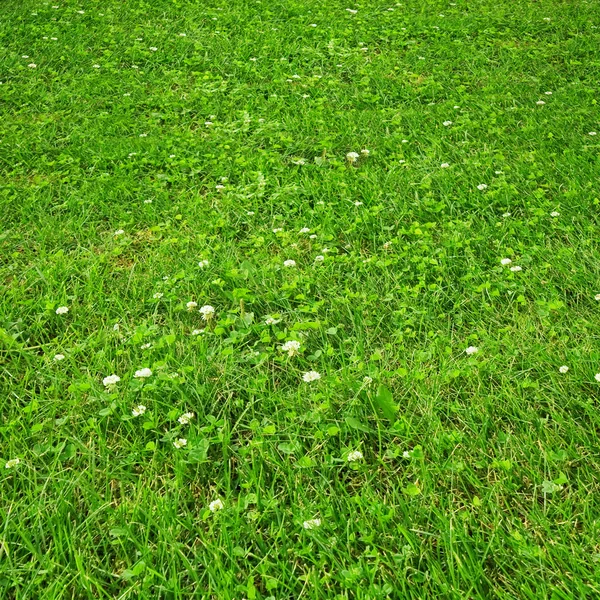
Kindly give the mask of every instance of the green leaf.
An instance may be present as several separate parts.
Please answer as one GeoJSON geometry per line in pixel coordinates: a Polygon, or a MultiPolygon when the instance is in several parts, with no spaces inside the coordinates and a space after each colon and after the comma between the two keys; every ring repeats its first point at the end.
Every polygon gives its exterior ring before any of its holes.
{"type": "Polygon", "coordinates": [[[194,443],[194,448],[191,448],[187,456],[188,462],[194,463],[198,462],[202,462],[207,460],[207,456],[208,450],[210,446],[210,442],[206,439],[202,439],[194,443]]]}
{"type": "Polygon", "coordinates": [[[387,387],[380,385],[374,400],[376,406],[392,424],[396,421],[396,416],[397,410],[395,405],[394,405],[392,393],[387,387]]]}
{"type": "Polygon", "coordinates": [[[282,442],[277,446],[280,451],[286,454],[292,454],[296,452],[300,448],[300,444],[297,442],[292,442],[288,443],[286,442],[282,442]]]}
{"type": "Polygon", "coordinates": [[[353,417],[347,416],[345,419],[346,424],[352,428],[368,433],[372,430],[357,419],[353,417]]]}

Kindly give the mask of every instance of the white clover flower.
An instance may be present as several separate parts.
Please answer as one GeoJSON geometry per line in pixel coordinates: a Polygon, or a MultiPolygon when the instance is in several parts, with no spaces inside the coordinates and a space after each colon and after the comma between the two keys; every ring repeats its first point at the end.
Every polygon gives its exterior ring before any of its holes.
{"type": "Polygon", "coordinates": [[[209,504],[209,510],[212,512],[216,512],[216,511],[224,509],[224,504],[221,499],[216,499],[209,504]]]}
{"type": "Polygon", "coordinates": [[[593,131],[592,131],[588,133],[588,135],[593,136],[597,135],[597,132],[593,131]]]}
{"type": "Polygon", "coordinates": [[[439,166],[441,166],[441,168],[449,168],[450,164],[448,163],[443,163],[439,166]]]}
{"type": "Polygon", "coordinates": [[[59,353],[54,356],[53,360],[59,362],[57,361],[61,361],[65,359],[65,355],[59,353]]]}
{"type": "Polygon", "coordinates": [[[362,155],[365,156],[369,156],[370,152],[368,149],[362,149],[361,152],[362,155]]]}
{"type": "Polygon", "coordinates": [[[600,294],[597,294],[594,296],[595,300],[600,301],[600,294]]]}
{"type": "Polygon", "coordinates": [[[136,371],[134,375],[135,378],[139,378],[141,379],[148,378],[152,376],[152,373],[151,369],[147,368],[143,368],[141,369],[136,371]]]}
{"type": "Polygon", "coordinates": [[[316,261],[314,262],[323,262],[325,259],[326,258],[322,255],[317,255],[314,260],[316,261]]]}
{"type": "Polygon", "coordinates": [[[198,265],[200,268],[204,268],[208,266],[209,265],[209,261],[205,259],[198,261],[198,265]]]}
{"type": "Polygon", "coordinates": [[[138,405],[132,409],[132,416],[135,417],[141,416],[146,412],[147,408],[146,406],[142,405],[138,405]]]}
{"type": "Polygon", "coordinates": [[[511,216],[511,213],[509,212],[504,212],[502,216],[503,218],[507,218],[511,216]]]}
{"type": "Polygon", "coordinates": [[[330,249],[326,247],[321,250],[324,253],[322,254],[326,254],[330,252],[330,249]]]}
{"type": "Polygon", "coordinates": [[[221,184],[218,184],[214,187],[218,190],[222,190],[225,189],[225,186],[221,184]]]}
{"type": "Polygon", "coordinates": [[[156,292],[153,296],[154,299],[158,299],[162,298],[164,294],[160,292],[156,292]]]}
{"type": "Polygon", "coordinates": [[[187,310],[189,311],[193,311],[198,306],[197,302],[193,301],[190,301],[186,303],[187,310]]]}
{"type": "Polygon", "coordinates": [[[368,386],[372,384],[373,380],[373,378],[369,376],[365,376],[363,379],[363,385],[368,386]]]}
{"type": "Polygon", "coordinates": [[[359,201],[355,201],[354,204],[357,207],[362,206],[363,204],[363,202],[359,201]]]}
{"type": "Polygon", "coordinates": [[[210,305],[203,305],[199,310],[202,316],[203,320],[207,321],[213,318],[215,311],[214,307],[210,305]]]}
{"type": "Polygon", "coordinates": [[[403,450],[403,458],[410,458],[411,455],[409,451],[405,450],[404,452],[403,450]]]}
{"type": "Polygon", "coordinates": [[[179,33],[179,35],[178,33],[179,37],[185,37],[188,35],[185,33],[179,33]]]}
{"type": "Polygon", "coordinates": [[[568,372],[569,368],[568,366],[564,365],[560,367],[559,368],[559,372],[563,374],[568,372]]]}
{"type": "Polygon", "coordinates": [[[482,191],[486,189],[487,189],[488,185],[483,183],[478,185],[477,184],[477,189],[478,189],[482,191]]]}
{"type": "Polygon", "coordinates": [[[283,232],[283,228],[275,228],[271,231],[275,234],[283,232]]]}
{"type": "Polygon", "coordinates": [[[213,122],[211,121],[207,121],[204,123],[206,127],[209,127],[213,125],[213,122]]]}
{"type": "Polygon", "coordinates": [[[57,315],[61,315],[65,314],[69,312],[69,308],[65,306],[60,306],[62,307],[58,307],[55,312],[56,312],[57,315]]]}
{"type": "Polygon", "coordinates": [[[289,268],[296,267],[296,261],[291,259],[289,259],[284,261],[283,266],[289,268]]]}
{"type": "Polygon", "coordinates": [[[92,67],[97,69],[101,68],[99,64],[96,64],[92,65],[92,67]]]}
{"type": "Polygon", "coordinates": [[[299,341],[295,340],[291,340],[284,343],[279,349],[283,352],[287,352],[288,356],[292,357],[297,354],[299,350],[301,345],[299,341]]]}
{"type": "Polygon", "coordinates": [[[194,417],[195,416],[193,412],[187,412],[183,414],[178,418],[178,422],[183,425],[187,425],[194,417]]]}
{"type": "Polygon", "coordinates": [[[467,355],[471,355],[477,353],[478,351],[478,347],[473,346],[469,346],[465,351],[467,355]]]}
{"type": "Polygon", "coordinates": [[[517,265],[510,268],[511,271],[514,272],[518,272],[522,271],[522,267],[517,265]]]}
{"type": "Polygon", "coordinates": [[[317,234],[311,234],[309,237],[309,239],[316,239],[318,237],[317,234]]]}
{"type": "Polygon", "coordinates": [[[594,376],[597,382],[598,380],[600,383],[600,373],[599,373],[594,376]]]}
{"type": "Polygon", "coordinates": [[[305,521],[304,520],[303,527],[304,529],[311,530],[317,528],[321,526],[321,520],[317,518],[318,519],[313,519],[305,521]]]}
{"type": "Polygon", "coordinates": [[[361,451],[356,450],[350,452],[347,457],[348,462],[353,462],[358,461],[363,459],[363,455],[361,451]]]}
{"type": "Polygon", "coordinates": [[[148,349],[152,347],[152,343],[145,343],[140,346],[140,349],[144,350],[148,349]]]}
{"type": "Polygon", "coordinates": [[[535,103],[538,105],[544,105],[546,104],[543,100],[539,100],[535,103]]]}
{"type": "Polygon", "coordinates": [[[512,263],[512,260],[509,258],[504,258],[500,261],[502,265],[508,265],[512,263]]]}
{"type": "Polygon", "coordinates": [[[159,49],[156,47],[151,47],[148,49],[154,52],[155,52],[159,49]]]}
{"type": "Polygon", "coordinates": [[[453,124],[453,122],[449,120],[443,122],[443,125],[447,127],[453,124]]]}
{"type": "Polygon", "coordinates": [[[298,233],[305,234],[310,232],[310,229],[306,227],[303,227],[298,233]]]}
{"type": "Polygon", "coordinates": [[[113,235],[116,237],[117,236],[123,235],[126,232],[122,229],[118,229],[120,230],[116,230],[113,235]]]}
{"type": "Polygon", "coordinates": [[[118,375],[114,374],[103,378],[103,385],[106,387],[114,386],[115,385],[120,381],[120,377],[118,375]]]}
{"type": "Polygon", "coordinates": [[[176,449],[180,449],[185,446],[187,445],[187,439],[183,438],[179,438],[173,442],[173,444],[176,449]]]}
{"type": "Polygon", "coordinates": [[[23,60],[24,59],[28,59],[30,57],[27,55],[22,55],[23,60]]]}
{"type": "Polygon", "coordinates": [[[247,216],[253,216],[255,215],[255,211],[247,211],[247,216]]]}
{"type": "Polygon", "coordinates": [[[15,467],[20,464],[20,460],[18,457],[13,459],[8,460],[5,464],[5,469],[10,469],[15,467]]]}
{"type": "Polygon", "coordinates": [[[196,336],[201,334],[204,333],[205,329],[194,329],[191,333],[192,336],[196,336]]]}
{"type": "Polygon", "coordinates": [[[553,92],[551,91],[550,91],[543,92],[547,95],[552,95],[553,92]]]}
{"type": "Polygon", "coordinates": [[[348,152],[346,155],[347,160],[352,163],[356,162],[359,157],[359,154],[355,152],[348,152]]]}
{"type": "Polygon", "coordinates": [[[318,372],[314,371],[308,371],[310,372],[305,372],[302,377],[304,381],[308,383],[319,380],[321,376],[318,372]]]}
{"type": "Polygon", "coordinates": [[[120,326],[119,323],[115,323],[113,326],[113,331],[118,331],[120,330],[120,326]]]}
{"type": "Polygon", "coordinates": [[[552,217],[556,217],[560,216],[560,212],[556,211],[554,211],[550,213],[551,218],[552,217]]]}
{"type": "Polygon", "coordinates": [[[35,68],[38,66],[34,63],[31,63],[27,65],[29,66],[27,67],[31,68],[35,68]]]}
{"type": "Polygon", "coordinates": [[[275,325],[281,322],[281,320],[280,319],[276,319],[270,316],[267,316],[265,319],[265,323],[270,326],[273,325],[275,325]]]}

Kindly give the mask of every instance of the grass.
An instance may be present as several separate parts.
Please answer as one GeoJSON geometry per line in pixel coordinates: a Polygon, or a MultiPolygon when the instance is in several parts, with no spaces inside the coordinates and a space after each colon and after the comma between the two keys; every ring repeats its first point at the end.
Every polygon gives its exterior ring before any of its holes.
{"type": "Polygon", "coordinates": [[[0,277],[0,498],[0,597],[10,599],[125,598],[312,599],[570,599],[600,596],[599,373],[599,170],[598,56],[600,7],[594,2],[479,0],[346,3],[335,0],[56,2],[3,0],[0,28],[0,277]],[[290,339],[300,342],[300,352],[290,357],[280,347],[290,339]],[[216,311],[206,322],[197,310],[206,304],[216,311]],[[188,410],[195,414],[187,425],[177,419],[188,410]],[[112,373],[121,378],[114,386],[102,385],[112,373]],[[151,368],[152,377],[135,378],[141,368],[151,368]],[[310,370],[322,378],[303,382],[310,370]]]}

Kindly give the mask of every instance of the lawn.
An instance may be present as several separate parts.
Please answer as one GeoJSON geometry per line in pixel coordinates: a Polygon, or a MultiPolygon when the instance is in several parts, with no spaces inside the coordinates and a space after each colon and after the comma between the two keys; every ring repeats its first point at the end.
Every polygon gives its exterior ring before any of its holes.
{"type": "Polygon", "coordinates": [[[316,600],[321,599],[591,599],[600,597],[600,110],[600,3],[581,0],[409,0],[405,2],[318,0],[53,0],[59,3],[3,0],[0,14],[0,598],[21,600],[104,599],[316,600]]]}

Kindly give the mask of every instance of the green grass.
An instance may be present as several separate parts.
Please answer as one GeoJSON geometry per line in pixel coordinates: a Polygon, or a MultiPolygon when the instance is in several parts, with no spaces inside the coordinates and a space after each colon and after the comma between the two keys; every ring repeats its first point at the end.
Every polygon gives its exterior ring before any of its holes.
{"type": "Polygon", "coordinates": [[[600,5],[590,1],[473,0],[347,3],[336,0],[91,1],[49,3],[3,0],[0,35],[0,599],[154,598],[261,599],[564,599],[600,597],[600,395],[600,342],[599,183],[600,115],[598,104],[600,5]],[[300,352],[291,358],[279,348],[288,340],[301,341],[300,352]],[[197,310],[211,304],[216,314],[205,323],[197,310]],[[154,374],[141,382],[133,374],[144,367],[154,374]],[[322,374],[316,382],[301,380],[308,370],[322,374]],[[111,389],[102,380],[113,373],[121,378],[111,389]],[[196,414],[188,425],[177,421],[188,410],[196,414]],[[370,150],[353,164],[345,155],[370,150]],[[304,529],[310,519],[320,519],[320,527],[304,529]],[[207,508],[220,498],[223,510],[207,508]],[[362,460],[346,460],[357,449],[362,460]]]}

